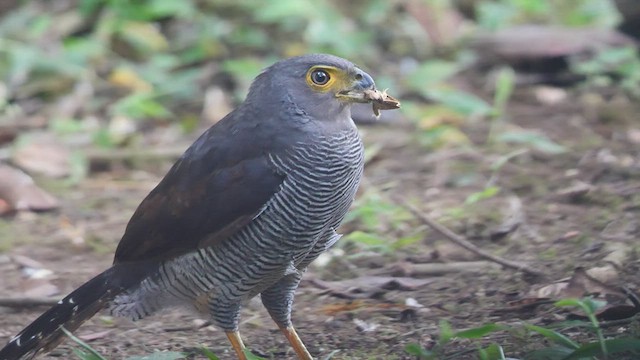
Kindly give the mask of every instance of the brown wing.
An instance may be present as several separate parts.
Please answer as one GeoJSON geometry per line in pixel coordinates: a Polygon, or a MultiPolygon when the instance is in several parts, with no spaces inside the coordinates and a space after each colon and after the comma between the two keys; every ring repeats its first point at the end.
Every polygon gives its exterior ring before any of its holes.
{"type": "Polygon", "coordinates": [[[191,146],[157,186],[143,201],[133,215],[117,248],[114,263],[147,260],[164,260],[206,246],[210,246],[228,237],[249,223],[278,190],[284,178],[283,174],[277,174],[268,163],[267,153],[279,151],[264,131],[257,131],[256,125],[223,120],[207,131],[191,146]]]}

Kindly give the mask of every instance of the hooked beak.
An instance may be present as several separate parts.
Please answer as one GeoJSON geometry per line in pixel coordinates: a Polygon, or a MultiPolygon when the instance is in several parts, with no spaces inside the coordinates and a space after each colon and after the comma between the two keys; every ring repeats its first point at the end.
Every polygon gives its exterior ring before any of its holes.
{"type": "Polygon", "coordinates": [[[342,100],[353,103],[366,103],[371,101],[366,95],[366,91],[376,90],[374,79],[370,75],[365,72],[361,70],[356,68],[353,76],[353,80],[348,88],[337,93],[336,97],[342,100]]]}

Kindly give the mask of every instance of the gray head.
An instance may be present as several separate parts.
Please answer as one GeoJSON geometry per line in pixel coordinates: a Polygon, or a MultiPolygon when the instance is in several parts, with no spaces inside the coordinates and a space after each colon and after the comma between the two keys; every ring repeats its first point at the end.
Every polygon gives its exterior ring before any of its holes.
{"type": "Polygon", "coordinates": [[[329,121],[350,116],[350,104],[357,102],[363,102],[363,91],[375,89],[375,84],[372,77],[352,63],[346,60],[332,55],[322,54],[310,54],[282,60],[265,69],[254,81],[245,102],[259,105],[262,110],[267,113],[271,110],[282,112],[282,106],[288,109],[288,113],[294,112],[311,119],[323,121],[329,121]]]}

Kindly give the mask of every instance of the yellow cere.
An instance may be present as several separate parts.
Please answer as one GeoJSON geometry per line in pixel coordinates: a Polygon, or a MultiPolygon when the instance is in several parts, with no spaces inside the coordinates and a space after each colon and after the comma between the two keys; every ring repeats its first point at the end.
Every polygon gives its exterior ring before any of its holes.
{"type": "Polygon", "coordinates": [[[348,74],[342,69],[330,66],[322,65],[314,66],[309,69],[306,75],[306,81],[309,87],[316,91],[325,92],[331,91],[338,92],[344,90],[350,83],[348,74]],[[312,79],[312,75],[318,70],[322,70],[329,76],[329,80],[325,84],[321,85],[315,83],[312,79]]]}

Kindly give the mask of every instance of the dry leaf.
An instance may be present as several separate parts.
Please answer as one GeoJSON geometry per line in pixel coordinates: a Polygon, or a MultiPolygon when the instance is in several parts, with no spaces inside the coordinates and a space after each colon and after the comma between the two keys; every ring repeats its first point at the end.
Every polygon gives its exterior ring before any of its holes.
{"type": "Polygon", "coordinates": [[[580,298],[590,294],[599,294],[599,296],[611,296],[619,298],[626,298],[626,294],[617,287],[602,282],[591,276],[582,268],[577,268],[571,278],[565,279],[540,287],[536,287],[530,291],[526,298],[547,299],[551,299],[558,300],[564,298],[580,298]]]}
{"type": "Polygon", "coordinates": [[[39,188],[27,174],[19,170],[4,164],[0,164],[0,198],[6,202],[9,206],[10,210],[26,210],[43,211],[57,208],[59,204],[56,198],[39,188]]]}
{"type": "Polygon", "coordinates": [[[113,70],[111,74],[109,75],[108,80],[110,83],[116,86],[128,89],[132,91],[143,92],[147,92],[152,90],[152,85],[147,82],[142,78],[134,71],[128,68],[121,67],[113,70]]]}
{"type": "Polygon", "coordinates": [[[380,91],[376,89],[377,90],[369,90],[365,91],[365,98],[371,102],[372,102],[373,112],[376,117],[380,117],[380,110],[389,110],[396,109],[400,108],[400,101],[387,94],[386,89],[384,91],[380,91]]]}
{"type": "Polygon", "coordinates": [[[361,277],[338,281],[324,281],[316,279],[311,280],[312,284],[319,288],[326,290],[333,295],[338,297],[351,299],[358,298],[369,298],[381,293],[394,290],[405,291],[412,291],[433,281],[432,279],[419,279],[407,277],[373,276],[363,276],[361,277]]]}
{"type": "Polygon", "coordinates": [[[221,88],[217,86],[212,86],[207,89],[205,93],[202,113],[202,117],[212,124],[216,123],[233,110],[231,100],[225,91],[221,88]]]}
{"type": "Polygon", "coordinates": [[[105,337],[112,332],[111,328],[110,330],[108,330],[97,332],[89,333],[78,336],[81,340],[86,341],[91,341],[103,338],[105,337]]]}
{"type": "MultiPolygon", "coordinates": [[[[618,279],[617,272],[613,266],[609,265],[597,268],[593,268],[587,271],[582,268],[577,268],[571,278],[562,280],[555,283],[533,289],[524,298],[509,303],[511,309],[544,303],[550,300],[557,300],[565,298],[581,298],[585,296],[591,296],[600,301],[604,301],[606,305],[598,309],[595,314],[599,320],[616,320],[630,317],[640,312],[640,308],[630,304],[631,295],[620,288],[609,284],[609,282],[614,282],[618,279]]],[[[570,309],[572,316],[582,318],[586,317],[580,309],[570,309]]]]}
{"type": "Polygon", "coordinates": [[[50,282],[49,280],[40,278],[30,278],[32,279],[27,279],[21,282],[20,287],[21,293],[20,295],[25,297],[44,298],[59,295],[60,291],[58,287],[50,282]]]}
{"type": "Polygon", "coordinates": [[[11,256],[12,261],[22,267],[25,267],[37,269],[43,269],[44,265],[40,262],[36,260],[26,256],[16,254],[11,256]]]}
{"type": "Polygon", "coordinates": [[[27,137],[21,137],[15,150],[12,155],[12,161],[21,168],[30,173],[42,174],[49,177],[56,178],[67,177],[71,172],[71,153],[69,149],[64,146],[52,136],[45,134],[39,135],[30,135],[27,137]]]}
{"type": "Polygon", "coordinates": [[[366,322],[362,320],[355,318],[354,317],[353,321],[356,326],[357,329],[362,332],[372,332],[376,330],[378,327],[380,325],[372,322],[366,322]]]}

